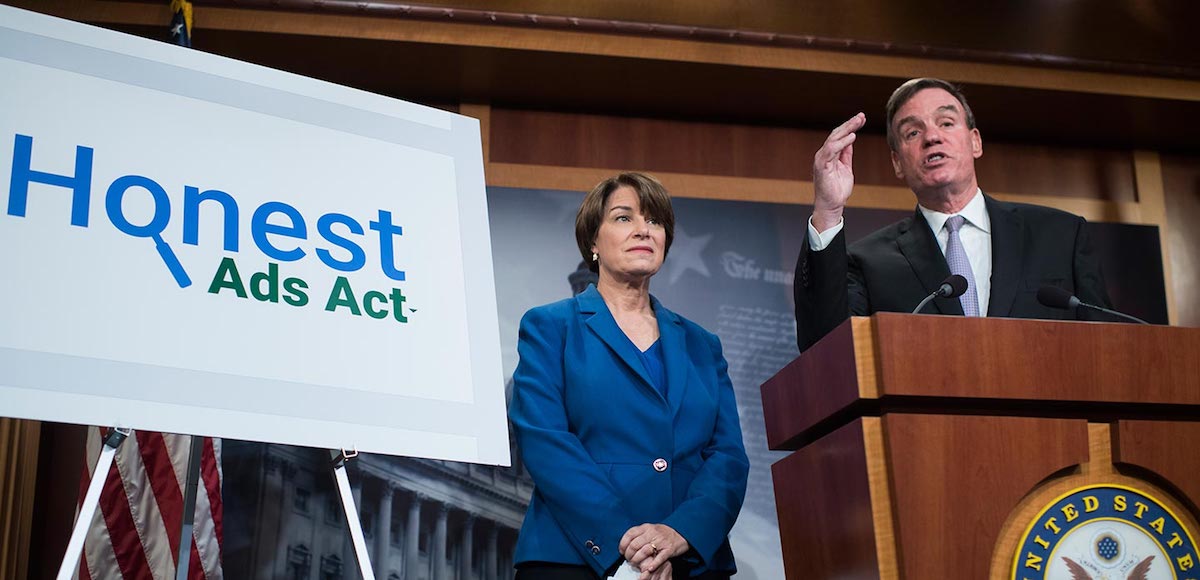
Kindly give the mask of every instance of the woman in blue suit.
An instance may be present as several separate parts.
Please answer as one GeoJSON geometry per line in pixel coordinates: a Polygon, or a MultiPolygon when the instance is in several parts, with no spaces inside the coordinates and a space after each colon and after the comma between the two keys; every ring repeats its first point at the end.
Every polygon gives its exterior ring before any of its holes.
{"type": "Polygon", "coordinates": [[[510,415],[522,455],[536,486],[516,545],[517,580],[592,580],[612,575],[625,560],[638,569],[641,580],[683,578],[728,579],[736,570],[728,538],[745,496],[748,468],[733,391],[718,337],[662,306],[649,292],[650,278],[659,270],[673,240],[674,218],[669,195],[658,181],[645,174],[625,173],[602,182],[586,196],[576,218],[576,237],[580,252],[599,276],[597,284],[575,297],[529,310],[521,321],[510,415]]]}

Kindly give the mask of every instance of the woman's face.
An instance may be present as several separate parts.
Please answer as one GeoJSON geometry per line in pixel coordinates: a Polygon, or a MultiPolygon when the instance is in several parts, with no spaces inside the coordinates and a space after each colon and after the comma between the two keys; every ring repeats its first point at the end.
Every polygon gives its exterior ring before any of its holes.
{"type": "Polygon", "coordinates": [[[664,227],[653,220],[643,216],[636,191],[627,186],[621,186],[608,196],[592,251],[599,255],[599,274],[615,280],[625,280],[650,277],[661,268],[664,257],[666,235],[664,227]]]}

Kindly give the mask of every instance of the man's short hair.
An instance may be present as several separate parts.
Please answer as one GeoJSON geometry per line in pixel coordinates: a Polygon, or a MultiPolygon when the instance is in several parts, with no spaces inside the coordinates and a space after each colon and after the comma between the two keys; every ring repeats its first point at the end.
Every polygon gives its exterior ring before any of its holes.
{"type": "Polygon", "coordinates": [[[958,87],[944,80],[933,78],[916,78],[905,82],[896,89],[888,100],[886,107],[886,132],[888,145],[893,151],[897,150],[897,142],[894,132],[893,123],[896,112],[908,102],[915,94],[924,89],[935,88],[944,90],[953,96],[963,107],[965,113],[968,129],[976,128],[975,118],[964,94],[958,87]]]}
{"type": "Polygon", "coordinates": [[[645,173],[627,172],[609,178],[596,185],[585,197],[577,214],[575,229],[577,244],[582,257],[592,272],[598,272],[598,265],[592,258],[591,247],[595,241],[601,224],[604,218],[604,209],[609,196],[616,190],[623,186],[629,187],[637,194],[641,211],[644,216],[655,220],[664,227],[666,236],[663,254],[664,260],[673,242],[675,220],[670,196],[665,187],[654,177],[645,173]]]}

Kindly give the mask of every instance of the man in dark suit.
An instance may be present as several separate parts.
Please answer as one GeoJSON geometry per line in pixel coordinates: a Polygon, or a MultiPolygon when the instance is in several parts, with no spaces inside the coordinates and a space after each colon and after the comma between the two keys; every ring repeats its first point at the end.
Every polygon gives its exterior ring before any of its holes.
{"type": "Polygon", "coordinates": [[[885,311],[909,312],[952,273],[964,275],[968,282],[967,292],[959,298],[937,299],[924,312],[963,315],[1026,318],[1072,318],[1075,314],[1042,306],[1036,299],[1037,290],[1044,284],[1064,288],[1088,303],[1106,307],[1110,305],[1097,257],[1090,246],[1083,217],[1034,205],[1001,202],[984,194],[977,184],[974,162],[983,154],[982,139],[969,104],[956,86],[936,78],[911,79],[897,88],[887,103],[887,135],[894,172],[913,190],[919,205],[912,216],[875,232],[846,248],[842,214],[853,187],[852,156],[856,133],[865,123],[865,114],[859,113],[833,131],[813,158],[814,209],[796,267],[794,289],[798,346],[802,352],[850,316],[885,311]]]}

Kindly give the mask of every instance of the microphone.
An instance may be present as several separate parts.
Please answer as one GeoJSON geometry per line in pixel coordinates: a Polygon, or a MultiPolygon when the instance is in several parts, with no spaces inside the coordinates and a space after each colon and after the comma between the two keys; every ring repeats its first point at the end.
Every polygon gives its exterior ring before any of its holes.
{"type": "Polygon", "coordinates": [[[946,298],[956,298],[964,294],[968,287],[968,283],[965,277],[957,274],[953,274],[942,281],[938,289],[923,299],[913,311],[912,314],[916,314],[920,311],[932,300],[937,297],[946,298]]]}
{"type": "Polygon", "coordinates": [[[1037,299],[1040,304],[1052,308],[1068,310],[1074,310],[1080,307],[1094,310],[1141,324],[1149,324],[1148,322],[1133,316],[1083,302],[1066,290],[1055,286],[1044,285],[1040,287],[1037,293],[1037,299]]]}

